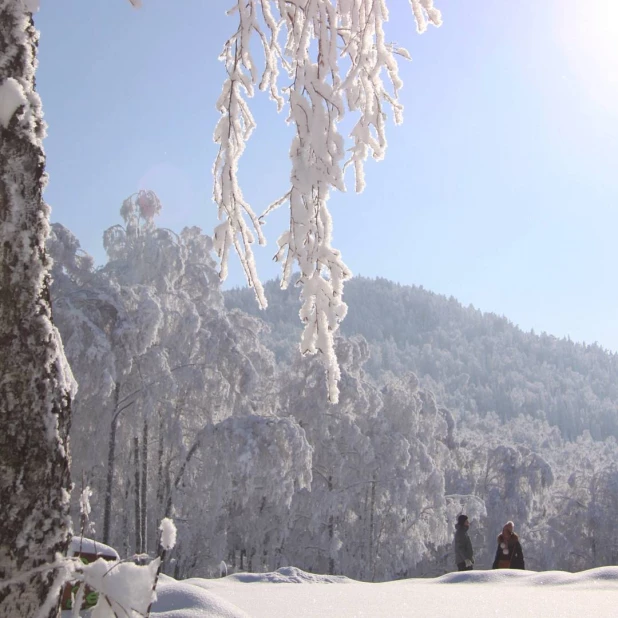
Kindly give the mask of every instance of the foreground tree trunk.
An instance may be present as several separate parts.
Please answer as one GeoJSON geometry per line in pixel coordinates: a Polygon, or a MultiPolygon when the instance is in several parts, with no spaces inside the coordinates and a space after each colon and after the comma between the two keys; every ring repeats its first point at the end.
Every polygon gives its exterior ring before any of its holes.
{"type": "Polygon", "coordinates": [[[45,131],[39,97],[33,89],[38,36],[28,9],[34,10],[34,0],[0,0],[0,523],[0,616],[26,618],[35,615],[42,606],[46,616],[56,616],[61,571],[43,568],[55,561],[55,554],[66,550],[70,529],[68,512],[70,483],[69,472],[68,435],[70,416],[70,398],[73,382],[56,329],[52,325],[49,295],[49,262],[44,248],[49,228],[49,210],[41,199],[45,179],[42,140],[45,131]]]}

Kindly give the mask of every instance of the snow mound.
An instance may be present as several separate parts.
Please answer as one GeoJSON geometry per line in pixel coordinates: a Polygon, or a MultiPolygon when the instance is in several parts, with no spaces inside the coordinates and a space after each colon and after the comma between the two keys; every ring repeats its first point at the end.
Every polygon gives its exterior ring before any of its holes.
{"type": "Polygon", "coordinates": [[[473,583],[503,583],[512,579],[517,580],[521,578],[528,578],[530,571],[517,570],[511,569],[502,569],[500,570],[482,570],[458,572],[449,573],[434,579],[425,580],[433,584],[473,583]]]}
{"type": "Polygon", "coordinates": [[[248,614],[231,603],[202,588],[185,581],[180,582],[161,574],[156,590],[158,599],[154,602],[151,614],[152,618],[249,618],[248,614]]]}
{"type": "Polygon", "coordinates": [[[539,586],[556,586],[585,584],[587,588],[595,584],[600,584],[613,583],[618,585],[618,566],[609,566],[605,567],[600,567],[576,573],[571,573],[559,571],[551,571],[535,573],[528,579],[527,584],[539,586]]]}
{"type": "Polygon", "coordinates": [[[354,581],[344,576],[320,575],[311,574],[295,567],[282,567],[276,571],[267,573],[239,573],[228,576],[227,580],[233,580],[244,583],[296,583],[324,584],[335,583],[339,584],[346,583],[351,583],[354,581]]]}
{"type": "Polygon", "coordinates": [[[609,584],[614,583],[618,585],[618,566],[609,566],[592,569],[578,573],[571,573],[560,571],[553,571],[537,572],[533,571],[508,569],[459,572],[449,573],[428,582],[436,584],[471,583],[503,583],[524,584],[528,586],[559,586],[585,584],[588,588],[590,585],[609,584]]]}

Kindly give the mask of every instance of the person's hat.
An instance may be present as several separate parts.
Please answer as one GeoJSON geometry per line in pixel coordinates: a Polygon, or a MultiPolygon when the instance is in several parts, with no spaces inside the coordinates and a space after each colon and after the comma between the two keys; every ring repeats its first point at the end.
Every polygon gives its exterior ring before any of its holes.
{"type": "Polygon", "coordinates": [[[467,516],[464,514],[460,514],[457,519],[458,526],[459,525],[464,525],[467,520],[468,522],[468,516],[467,516]]]}

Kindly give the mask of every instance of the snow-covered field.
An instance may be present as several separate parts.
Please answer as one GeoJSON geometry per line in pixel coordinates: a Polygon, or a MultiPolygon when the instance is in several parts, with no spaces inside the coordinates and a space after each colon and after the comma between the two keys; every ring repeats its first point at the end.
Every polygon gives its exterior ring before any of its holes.
{"type": "Polygon", "coordinates": [[[573,574],[563,572],[499,571],[476,571],[461,573],[450,573],[436,579],[411,579],[375,584],[358,582],[342,577],[312,575],[288,566],[273,573],[232,575],[222,579],[192,579],[180,582],[164,576],[158,585],[158,599],[154,606],[153,617],[162,618],[279,618],[332,617],[341,618],[364,617],[440,617],[467,618],[536,616],[546,618],[560,617],[595,618],[618,616],[618,567],[605,567],[573,574]]]}

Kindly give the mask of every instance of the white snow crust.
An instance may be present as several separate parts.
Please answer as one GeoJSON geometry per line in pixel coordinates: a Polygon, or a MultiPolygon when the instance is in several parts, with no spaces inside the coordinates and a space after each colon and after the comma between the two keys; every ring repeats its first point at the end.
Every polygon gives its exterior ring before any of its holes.
{"type": "MultiPolygon", "coordinates": [[[[152,618],[268,618],[351,617],[386,618],[412,616],[419,618],[454,616],[458,618],[480,618],[498,616],[506,618],[518,618],[522,616],[574,618],[615,615],[618,598],[618,567],[609,566],[576,573],[553,571],[541,572],[508,570],[456,572],[432,579],[410,579],[381,583],[362,583],[345,577],[312,574],[293,567],[286,567],[270,573],[253,574],[241,573],[218,579],[193,579],[181,581],[162,575],[157,586],[157,598],[152,609],[152,618]]],[[[69,618],[69,612],[63,612],[63,618],[69,618]]]]}

